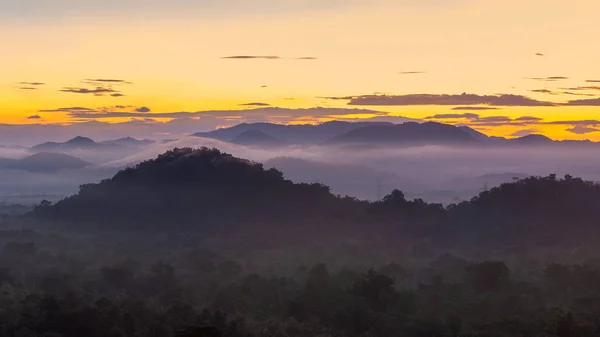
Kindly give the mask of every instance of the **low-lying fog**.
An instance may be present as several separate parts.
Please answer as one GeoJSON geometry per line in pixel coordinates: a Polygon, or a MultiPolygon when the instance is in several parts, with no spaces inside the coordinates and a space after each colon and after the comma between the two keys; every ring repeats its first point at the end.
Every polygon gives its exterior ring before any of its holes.
{"type": "MultiPolygon", "coordinates": [[[[401,189],[410,197],[419,197],[429,201],[448,203],[469,199],[484,189],[530,175],[569,174],[592,180],[600,180],[600,149],[564,146],[542,147],[472,147],[468,148],[435,146],[428,146],[404,148],[373,148],[310,146],[293,146],[270,149],[241,146],[208,138],[189,137],[166,143],[157,143],[132,151],[80,150],[63,152],[86,161],[90,164],[84,168],[49,171],[28,170],[0,167],[0,202],[36,203],[43,199],[56,199],[75,193],[81,184],[98,181],[110,177],[120,169],[154,157],[174,147],[214,147],[238,157],[250,159],[281,170],[287,178],[296,182],[318,182],[331,186],[333,193],[373,200],[380,198],[393,189],[401,189]]],[[[27,149],[1,148],[0,158],[20,159],[32,155],[27,149]]]]}

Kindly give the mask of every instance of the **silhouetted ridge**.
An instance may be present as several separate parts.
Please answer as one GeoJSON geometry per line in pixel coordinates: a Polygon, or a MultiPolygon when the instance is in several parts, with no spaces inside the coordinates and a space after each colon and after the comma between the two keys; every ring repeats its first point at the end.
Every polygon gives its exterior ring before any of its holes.
{"type": "Polygon", "coordinates": [[[287,143],[303,143],[308,144],[321,143],[352,130],[370,126],[389,126],[393,125],[392,123],[380,122],[355,122],[333,121],[315,125],[308,124],[306,125],[285,125],[269,123],[244,123],[228,128],[224,128],[208,132],[195,133],[194,136],[211,138],[227,142],[231,142],[237,137],[249,131],[260,132],[266,135],[287,143]]]}
{"type": "Polygon", "coordinates": [[[12,159],[0,158],[0,168],[8,169],[21,170],[33,172],[44,172],[49,173],[69,169],[80,169],[89,166],[91,164],[79,158],[59,153],[51,153],[42,152],[20,159],[12,159]]]}
{"type": "Polygon", "coordinates": [[[542,244],[554,244],[560,242],[567,242],[569,238],[582,238],[582,232],[590,233],[591,230],[598,232],[600,223],[600,184],[568,176],[558,180],[554,174],[546,177],[530,177],[515,182],[503,184],[482,193],[468,202],[463,202],[449,210],[459,231],[464,234],[473,233],[482,234],[495,243],[515,243],[524,242],[542,244]]]}
{"type": "Polygon", "coordinates": [[[286,220],[292,219],[296,220],[319,213],[324,214],[331,203],[338,200],[329,193],[329,188],[319,184],[295,184],[284,179],[282,173],[274,169],[265,170],[262,165],[237,158],[214,149],[196,149],[186,148],[172,150],[153,159],[127,169],[100,183],[83,185],[78,194],[61,201],[53,206],[40,208],[35,212],[41,217],[64,221],[94,222],[111,225],[179,228],[193,226],[216,227],[231,221],[286,220]]]}
{"type": "Polygon", "coordinates": [[[284,142],[274,137],[268,135],[260,131],[254,130],[249,130],[239,135],[232,140],[232,143],[248,146],[257,146],[268,147],[281,146],[286,144],[284,142]]]}
{"type": "Polygon", "coordinates": [[[466,143],[475,142],[476,140],[472,135],[455,126],[451,125],[433,122],[420,123],[410,122],[391,126],[387,125],[383,126],[369,126],[350,131],[332,139],[330,143],[365,143],[388,144],[435,144],[466,143]]]}

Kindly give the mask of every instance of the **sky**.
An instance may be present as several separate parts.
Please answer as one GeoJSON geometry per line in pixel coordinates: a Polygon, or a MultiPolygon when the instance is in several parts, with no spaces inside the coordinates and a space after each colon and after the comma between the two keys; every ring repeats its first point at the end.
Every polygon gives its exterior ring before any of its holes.
{"type": "Polygon", "coordinates": [[[309,0],[52,0],[0,0],[0,39],[3,43],[0,59],[0,131],[25,140],[24,131],[57,130],[52,137],[93,130],[108,137],[116,130],[150,130],[152,134],[168,137],[192,128],[202,131],[245,121],[265,120],[280,123],[315,123],[336,119],[354,120],[371,118],[400,121],[402,117],[471,126],[489,135],[511,137],[540,133],[555,139],[588,139],[600,141],[600,49],[597,20],[600,4],[597,0],[309,0]]]}

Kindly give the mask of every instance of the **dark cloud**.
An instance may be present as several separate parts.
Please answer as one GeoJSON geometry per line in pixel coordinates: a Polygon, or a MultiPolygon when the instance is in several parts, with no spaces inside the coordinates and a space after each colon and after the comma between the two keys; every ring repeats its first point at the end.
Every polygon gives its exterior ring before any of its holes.
{"type": "Polygon", "coordinates": [[[494,110],[498,110],[498,108],[494,107],[486,107],[468,106],[462,106],[460,107],[456,107],[452,108],[452,110],[456,110],[461,111],[459,110],[468,111],[475,111],[494,110]]]}
{"type": "Polygon", "coordinates": [[[46,84],[42,82],[41,82],[20,82],[21,85],[30,86],[41,86],[46,84]]]}
{"type": "Polygon", "coordinates": [[[600,80],[586,80],[587,83],[600,83],[600,80]]]}
{"type": "Polygon", "coordinates": [[[582,126],[600,126],[600,120],[566,120],[564,121],[556,121],[546,122],[543,124],[554,125],[561,125],[582,126]]]}
{"type": "Polygon", "coordinates": [[[261,88],[268,88],[268,86],[266,85],[262,85],[261,88]]]}
{"type": "Polygon", "coordinates": [[[424,74],[428,72],[425,71],[402,71],[404,72],[399,72],[400,75],[407,75],[420,74],[424,74]]]}
{"type": "Polygon", "coordinates": [[[555,94],[554,92],[548,89],[537,89],[533,90],[529,90],[532,92],[539,93],[551,94],[555,94]]]}
{"type": "Polygon", "coordinates": [[[542,53],[537,53],[534,55],[539,56],[546,56],[542,53]]]}
{"type": "Polygon", "coordinates": [[[137,108],[133,111],[135,112],[142,113],[147,113],[151,112],[151,109],[145,106],[137,108]]]}
{"type": "Polygon", "coordinates": [[[514,120],[509,117],[505,116],[491,116],[487,117],[482,117],[478,118],[475,122],[484,124],[491,123],[498,123],[502,124],[506,123],[507,124],[512,122],[514,120]]]}
{"type": "Polygon", "coordinates": [[[561,90],[576,91],[600,91],[600,86],[579,86],[579,87],[561,88],[561,90]]]}
{"type": "Polygon", "coordinates": [[[499,126],[503,125],[524,126],[532,124],[541,124],[543,120],[542,118],[530,116],[524,116],[516,118],[512,118],[507,116],[493,116],[481,117],[480,115],[473,113],[466,113],[462,114],[440,114],[424,118],[427,119],[460,119],[467,120],[461,123],[472,126],[499,126]]]}
{"type": "Polygon", "coordinates": [[[563,105],[570,106],[600,106],[600,98],[595,98],[593,99],[586,99],[576,100],[572,100],[565,104],[563,105]]]}
{"type": "Polygon", "coordinates": [[[237,56],[232,56],[222,57],[222,59],[266,59],[271,60],[280,59],[283,57],[277,56],[255,56],[243,55],[239,55],[237,56]]]}
{"type": "Polygon", "coordinates": [[[41,116],[37,115],[33,115],[26,118],[30,119],[41,119],[41,116]]]}
{"type": "Polygon", "coordinates": [[[357,96],[335,97],[327,97],[327,99],[340,100],[348,100],[350,105],[392,106],[429,105],[478,105],[501,106],[555,106],[555,103],[535,100],[524,96],[508,94],[492,95],[481,95],[464,93],[460,95],[439,94],[419,94],[397,95],[369,95],[357,96]]]}
{"type": "Polygon", "coordinates": [[[111,96],[118,97],[114,95],[122,95],[122,94],[109,87],[97,87],[92,89],[77,87],[66,87],[58,91],[79,94],[88,94],[96,96],[103,96],[107,94],[110,94],[111,96]]]}
{"type": "Polygon", "coordinates": [[[18,87],[19,90],[38,90],[38,88],[34,87],[18,87]]]}
{"type": "Polygon", "coordinates": [[[427,117],[424,119],[478,119],[480,116],[478,114],[470,113],[466,113],[462,114],[439,114],[427,117]]]}
{"type": "Polygon", "coordinates": [[[109,96],[113,97],[121,97],[125,96],[124,94],[120,93],[116,92],[118,93],[114,93],[109,96]]]}
{"type": "Polygon", "coordinates": [[[270,106],[270,104],[261,102],[250,102],[252,103],[248,103],[240,104],[240,106],[244,106],[259,107],[266,107],[270,106]]]}
{"type": "Polygon", "coordinates": [[[552,77],[548,77],[526,78],[527,79],[540,81],[551,82],[565,80],[566,80],[570,79],[568,77],[560,76],[550,76],[552,77]]]}
{"type": "MultiPolygon", "coordinates": [[[[233,55],[235,56],[230,56],[222,57],[222,59],[246,59],[244,60],[251,59],[262,59],[271,60],[286,59],[285,57],[279,56],[267,55],[269,56],[243,55],[233,55]]],[[[318,58],[314,57],[296,57],[291,59],[300,60],[315,60],[318,58]]]]}
{"type": "Polygon", "coordinates": [[[577,93],[566,91],[562,91],[561,94],[577,96],[585,96],[590,97],[594,96],[593,94],[581,93],[577,93]]]}
{"type": "Polygon", "coordinates": [[[44,110],[39,110],[39,112],[46,113],[58,112],[65,113],[84,113],[82,114],[89,113],[94,113],[98,112],[98,110],[84,107],[65,107],[61,108],[44,110]]]}
{"type": "Polygon", "coordinates": [[[579,134],[579,135],[597,132],[600,131],[600,129],[595,128],[581,125],[577,125],[573,127],[565,130],[567,131],[575,134],[579,134]]]}
{"type": "Polygon", "coordinates": [[[114,84],[133,84],[130,82],[125,80],[119,79],[86,79],[85,82],[97,83],[114,84]]]}
{"type": "Polygon", "coordinates": [[[532,116],[524,116],[514,119],[515,121],[522,122],[539,122],[543,120],[543,118],[536,117],[532,116]]]}
{"type": "Polygon", "coordinates": [[[524,130],[519,130],[515,132],[510,135],[512,137],[523,137],[531,135],[540,132],[540,130],[536,129],[522,129],[524,130]]]}

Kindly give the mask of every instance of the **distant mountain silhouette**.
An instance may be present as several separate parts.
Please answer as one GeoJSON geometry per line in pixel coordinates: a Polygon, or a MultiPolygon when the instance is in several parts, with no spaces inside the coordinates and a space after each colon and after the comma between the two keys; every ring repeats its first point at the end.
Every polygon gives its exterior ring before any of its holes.
{"type": "Polygon", "coordinates": [[[234,138],[231,142],[235,144],[247,146],[270,147],[276,147],[286,145],[286,143],[274,137],[270,136],[266,134],[261,131],[255,130],[248,130],[239,135],[234,138]]]}
{"type": "Polygon", "coordinates": [[[445,184],[449,188],[460,190],[461,189],[465,190],[474,189],[478,190],[480,192],[485,189],[496,187],[502,184],[520,180],[531,176],[530,174],[518,173],[512,173],[509,172],[505,173],[493,173],[471,178],[464,178],[454,179],[445,184]]]}
{"type": "Polygon", "coordinates": [[[330,186],[335,194],[354,196],[361,199],[376,200],[380,198],[394,188],[399,188],[406,191],[416,190],[422,187],[415,183],[408,177],[403,177],[391,172],[382,171],[363,165],[319,162],[289,157],[279,157],[264,162],[265,167],[273,167],[283,172],[285,178],[297,182],[313,183],[318,182],[330,186]]]}
{"type": "Polygon", "coordinates": [[[477,139],[469,133],[455,126],[433,122],[419,123],[409,122],[405,124],[377,126],[369,126],[353,130],[334,138],[328,143],[335,144],[353,143],[390,145],[399,144],[420,145],[425,144],[463,144],[476,143],[477,139]]]}
{"type": "Polygon", "coordinates": [[[44,218],[70,222],[87,223],[92,222],[108,226],[121,225],[132,227],[160,227],[183,228],[196,227],[217,229],[228,222],[251,221],[300,219],[326,213],[337,208],[330,205],[341,201],[330,194],[328,187],[318,184],[295,184],[284,179],[282,173],[274,169],[265,170],[262,165],[239,159],[214,149],[197,149],[175,149],[134,167],[121,171],[112,178],[97,184],[83,185],[78,194],[63,200],[51,207],[38,210],[37,215],[44,218]]]}
{"type": "Polygon", "coordinates": [[[531,177],[500,185],[482,193],[468,202],[464,202],[450,209],[451,218],[458,231],[468,237],[473,233],[481,239],[491,243],[516,244],[537,244],[552,245],[561,242],[570,244],[594,238],[593,233],[600,234],[600,184],[568,176],[559,180],[554,174],[546,177],[531,177]]]}
{"type": "Polygon", "coordinates": [[[345,230],[359,236],[370,235],[385,237],[392,241],[409,237],[430,240],[441,245],[467,244],[471,246],[553,245],[564,244],[573,247],[583,243],[596,243],[600,233],[600,184],[568,176],[560,180],[554,175],[521,179],[509,182],[482,192],[477,197],[446,208],[439,204],[428,203],[420,199],[408,200],[403,192],[396,189],[375,203],[333,196],[328,187],[321,184],[299,184],[286,180],[281,172],[275,169],[265,169],[263,165],[240,159],[213,149],[188,149],[173,150],[133,167],[119,172],[115,176],[100,183],[83,185],[77,194],[51,205],[45,203],[37,207],[32,215],[38,219],[90,229],[109,226],[132,230],[144,229],[173,230],[195,229],[204,232],[224,232],[231,236],[239,235],[243,231],[255,236],[257,232],[271,233],[276,228],[295,228],[303,233],[311,226],[319,236],[326,231],[338,234],[345,230]]]}
{"type": "Polygon", "coordinates": [[[248,131],[257,131],[287,143],[312,144],[322,143],[332,138],[347,132],[353,130],[368,126],[392,126],[392,123],[380,122],[353,122],[334,121],[316,125],[284,125],[268,123],[245,123],[229,128],[218,129],[214,131],[197,133],[193,136],[211,138],[227,142],[231,142],[237,137],[248,131]]]}
{"type": "Polygon", "coordinates": [[[122,138],[114,140],[104,141],[99,144],[114,145],[122,146],[141,147],[146,146],[155,143],[154,141],[146,139],[139,140],[131,137],[124,137],[126,138],[122,138]]]}
{"type": "Polygon", "coordinates": [[[0,169],[7,169],[22,170],[32,172],[49,172],[47,173],[56,172],[61,170],[74,169],[80,169],[89,166],[91,164],[76,157],[58,153],[47,153],[42,152],[20,159],[12,159],[0,158],[0,169]]]}
{"type": "Polygon", "coordinates": [[[511,139],[510,142],[515,143],[526,145],[542,145],[551,144],[555,143],[552,139],[546,136],[539,134],[531,134],[529,135],[517,138],[511,139]]]}
{"type": "Polygon", "coordinates": [[[79,136],[62,143],[54,142],[48,142],[37,145],[32,147],[30,151],[37,152],[49,152],[65,150],[88,149],[112,149],[120,147],[114,144],[106,144],[98,143],[91,139],[86,137],[79,136]]]}

